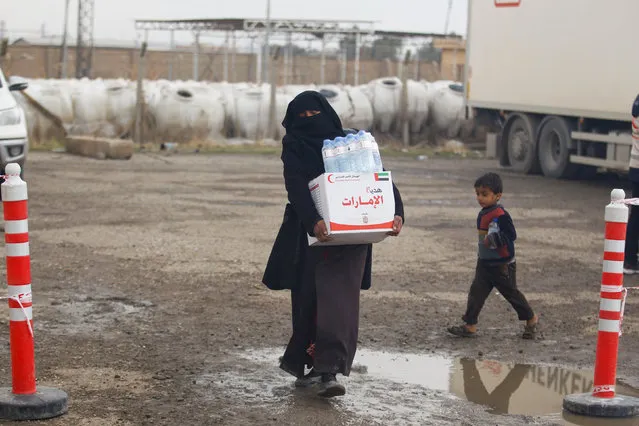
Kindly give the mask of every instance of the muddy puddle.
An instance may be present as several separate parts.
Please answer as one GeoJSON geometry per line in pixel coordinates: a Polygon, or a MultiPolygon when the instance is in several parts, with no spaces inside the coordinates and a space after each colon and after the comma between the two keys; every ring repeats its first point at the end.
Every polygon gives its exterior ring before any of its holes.
{"type": "MultiPolygon", "coordinates": [[[[205,398],[223,393],[228,397],[243,399],[247,404],[258,405],[282,416],[295,415],[297,410],[317,410],[318,415],[328,408],[344,424],[363,420],[383,424],[449,424],[460,416],[467,417],[475,411],[482,411],[480,418],[489,419],[494,415],[538,416],[554,424],[592,426],[616,426],[639,425],[639,419],[616,420],[587,418],[562,412],[563,397],[568,394],[590,392],[592,387],[592,371],[571,369],[557,366],[512,364],[488,360],[457,359],[439,355],[383,352],[363,349],[357,353],[351,377],[338,377],[347,389],[347,396],[326,401],[315,396],[316,389],[296,389],[293,385],[293,378],[277,368],[278,359],[284,350],[266,349],[238,353],[237,363],[226,372],[200,376],[196,383],[205,398]],[[460,400],[472,402],[460,408],[460,400]]],[[[638,397],[639,391],[618,382],[618,393],[638,397]]]]}
{"type": "Polygon", "coordinates": [[[124,321],[129,320],[134,321],[155,305],[151,302],[146,300],[135,300],[122,297],[106,297],[102,298],[82,297],[77,300],[52,300],[47,304],[43,304],[37,308],[43,311],[42,319],[38,318],[37,328],[51,333],[68,335],[79,334],[105,333],[106,330],[117,331],[121,328],[120,324],[124,321]],[[52,313],[59,315],[54,322],[45,319],[52,313]]]}

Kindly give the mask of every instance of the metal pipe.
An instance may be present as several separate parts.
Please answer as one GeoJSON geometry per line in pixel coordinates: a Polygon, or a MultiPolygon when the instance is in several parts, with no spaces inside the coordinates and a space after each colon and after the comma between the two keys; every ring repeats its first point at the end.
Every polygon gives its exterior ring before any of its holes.
{"type": "Polygon", "coordinates": [[[409,100],[408,85],[408,65],[410,60],[411,52],[409,49],[405,55],[404,61],[398,63],[398,67],[401,66],[401,71],[398,72],[402,82],[401,110],[401,114],[402,136],[404,147],[407,148],[410,146],[409,100]]]}
{"type": "Polygon", "coordinates": [[[263,65],[262,63],[264,55],[263,56],[264,50],[262,45],[262,48],[258,49],[257,48],[256,65],[256,84],[261,84],[262,80],[263,65]]]}
{"type": "Polygon", "coordinates": [[[175,37],[174,30],[170,30],[170,50],[169,63],[168,78],[169,80],[173,80],[174,55],[175,43],[175,37]]]}
{"type": "Polygon", "coordinates": [[[287,79],[287,83],[290,78],[290,83],[294,83],[294,58],[295,54],[294,47],[292,43],[292,34],[288,32],[287,37],[287,42],[288,46],[289,58],[288,68],[286,72],[288,76],[287,79]]]}
{"type": "Polygon", "coordinates": [[[229,76],[229,30],[228,32],[227,30],[226,35],[223,60],[223,80],[224,82],[228,82],[229,76]]]}
{"type": "Polygon", "coordinates": [[[359,85],[360,60],[361,35],[358,31],[356,34],[355,62],[354,83],[355,86],[359,85]]]}
{"type": "Polygon", "coordinates": [[[290,47],[291,46],[287,45],[284,50],[284,57],[283,84],[286,85],[288,84],[289,70],[289,64],[291,52],[290,51],[290,47]]]}
{"type": "Polygon", "coordinates": [[[269,50],[271,26],[271,18],[270,14],[271,4],[270,0],[267,0],[266,11],[266,20],[264,42],[263,46],[262,61],[262,80],[265,82],[269,82],[269,62],[270,54],[269,50]]]}
{"type": "Polygon", "coordinates": [[[237,81],[236,60],[236,34],[234,30],[232,33],[232,45],[231,64],[232,78],[232,82],[236,82],[237,81]]]}
{"type": "Polygon", "coordinates": [[[147,50],[148,30],[145,30],[144,35],[144,40],[141,46],[138,59],[138,61],[136,95],[136,109],[135,130],[134,137],[136,142],[140,143],[144,143],[144,130],[143,126],[144,108],[144,94],[143,85],[146,72],[146,56],[147,50]]]}
{"type": "Polygon", "coordinates": [[[320,84],[325,84],[325,78],[326,58],[326,51],[325,53],[326,45],[326,35],[322,33],[321,44],[321,50],[320,71],[320,84]]]}
{"type": "Polygon", "coordinates": [[[199,79],[199,60],[200,46],[199,42],[200,34],[201,33],[197,32],[195,34],[195,42],[193,56],[193,79],[196,81],[200,80],[199,79]]]}
{"type": "Polygon", "coordinates": [[[340,80],[342,84],[346,84],[347,74],[348,55],[346,50],[342,52],[341,61],[341,71],[340,80]]]}
{"type": "Polygon", "coordinates": [[[257,65],[257,60],[254,62],[251,57],[255,54],[255,37],[251,35],[250,38],[250,45],[249,68],[249,75],[247,80],[252,81],[257,81],[257,73],[255,69],[256,63],[257,65]]]}
{"type": "Polygon", "coordinates": [[[458,81],[458,80],[457,60],[458,50],[456,46],[453,50],[453,79],[454,81],[458,81]]]}
{"type": "Polygon", "coordinates": [[[68,24],[69,6],[70,0],[66,0],[65,5],[64,20],[62,41],[61,68],[60,72],[61,78],[67,78],[68,66],[68,44],[67,40],[68,30],[68,24]]]}

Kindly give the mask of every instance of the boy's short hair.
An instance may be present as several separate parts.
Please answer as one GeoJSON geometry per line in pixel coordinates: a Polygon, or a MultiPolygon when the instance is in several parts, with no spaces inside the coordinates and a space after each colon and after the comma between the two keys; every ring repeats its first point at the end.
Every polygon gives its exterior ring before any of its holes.
{"type": "Polygon", "coordinates": [[[503,193],[503,184],[501,178],[498,174],[490,172],[492,173],[487,173],[481,176],[475,181],[474,188],[484,187],[490,189],[493,193],[498,194],[503,193]]]}

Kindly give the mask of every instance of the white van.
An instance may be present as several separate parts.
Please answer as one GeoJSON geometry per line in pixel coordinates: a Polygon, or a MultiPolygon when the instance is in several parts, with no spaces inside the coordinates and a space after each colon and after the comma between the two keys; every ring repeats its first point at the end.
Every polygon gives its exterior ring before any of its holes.
{"type": "Polygon", "coordinates": [[[9,163],[18,163],[23,170],[28,150],[28,134],[24,112],[10,91],[20,91],[24,90],[29,86],[25,79],[18,78],[12,79],[12,84],[8,83],[1,69],[0,70],[0,171],[4,174],[5,166],[9,163]]]}

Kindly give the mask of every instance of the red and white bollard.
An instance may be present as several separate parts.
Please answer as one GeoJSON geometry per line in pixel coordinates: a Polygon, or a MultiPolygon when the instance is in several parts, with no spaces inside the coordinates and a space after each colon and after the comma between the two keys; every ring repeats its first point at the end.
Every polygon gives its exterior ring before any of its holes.
{"type": "Polygon", "coordinates": [[[563,408],[577,414],[602,417],[629,417],[639,415],[639,398],[617,395],[615,391],[619,338],[621,333],[621,325],[624,295],[623,280],[623,269],[626,231],[628,219],[628,207],[624,204],[625,192],[619,188],[611,191],[611,203],[605,207],[605,235],[602,277],[600,291],[600,302],[593,393],[569,395],[564,398],[563,408]]]}
{"type": "Polygon", "coordinates": [[[12,373],[12,390],[14,394],[28,395],[36,393],[34,345],[32,322],[31,276],[28,230],[27,185],[23,180],[18,176],[8,175],[2,186],[2,195],[5,231],[6,255],[6,272],[8,288],[10,327],[10,342],[12,373]]]}
{"type": "Polygon", "coordinates": [[[605,236],[602,279],[601,283],[599,316],[595,366],[593,396],[601,398],[613,398],[615,394],[616,373],[622,311],[622,302],[624,297],[623,280],[623,270],[625,241],[628,218],[628,207],[620,202],[626,197],[623,190],[617,189],[612,191],[611,202],[605,209],[605,236]]]}
{"type": "Polygon", "coordinates": [[[30,256],[28,230],[27,185],[20,177],[21,168],[17,163],[11,163],[6,166],[4,183],[0,186],[1,190],[5,230],[6,258],[6,272],[8,288],[8,295],[12,385],[11,389],[0,388],[0,418],[14,420],[34,420],[55,417],[67,412],[67,393],[56,389],[43,387],[36,388],[31,282],[30,256]]]}

